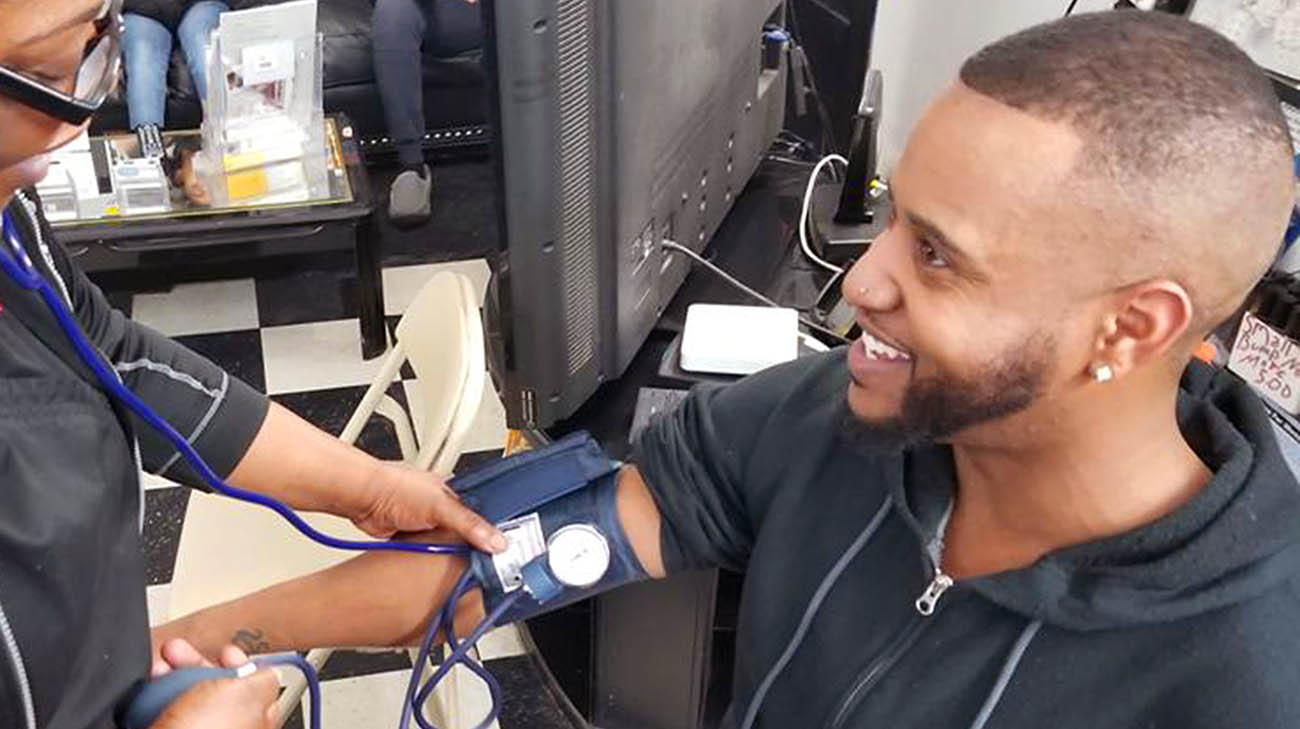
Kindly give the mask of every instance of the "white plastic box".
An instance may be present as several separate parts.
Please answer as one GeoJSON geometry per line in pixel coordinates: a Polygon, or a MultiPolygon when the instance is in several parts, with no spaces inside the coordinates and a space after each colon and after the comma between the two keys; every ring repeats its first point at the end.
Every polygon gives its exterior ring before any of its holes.
{"type": "Polygon", "coordinates": [[[793,309],[768,307],[704,304],[692,304],[688,308],[681,350],[681,369],[694,372],[747,375],[781,363],[793,360],[798,356],[798,313],[793,309]]]}

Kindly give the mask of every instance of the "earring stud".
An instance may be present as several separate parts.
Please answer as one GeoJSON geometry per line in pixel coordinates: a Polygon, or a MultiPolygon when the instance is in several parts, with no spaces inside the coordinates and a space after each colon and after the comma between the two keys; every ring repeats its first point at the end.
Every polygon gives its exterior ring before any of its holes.
{"type": "Polygon", "coordinates": [[[1098,364],[1092,366],[1091,371],[1092,376],[1095,381],[1102,384],[1109,382],[1114,378],[1114,373],[1112,367],[1108,364],[1098,364]]]}

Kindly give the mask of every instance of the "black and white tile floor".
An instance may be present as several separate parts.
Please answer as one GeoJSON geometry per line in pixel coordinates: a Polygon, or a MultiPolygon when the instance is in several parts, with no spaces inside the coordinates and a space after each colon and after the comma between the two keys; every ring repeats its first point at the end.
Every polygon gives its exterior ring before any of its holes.
{"type": "MultiPolygon", "coordinates": [[[[339,433],[376,373],[382,358],[364,361],[360,353],[354,281],[340,272],[309,270],[271,277],[182,284],[165,293],[112,294],[113,301],[132,317],[193,348],[327,432],[339,433]]],[[[405,652],[361,653],[340,650],[330,660],[323,673],[323,718],[326,729],[391,729],[396,726],[411,664],[405,652]]],[[[155,624],[169,618],[169,594],[189,491],[164,480],[147,478],[145,539],[150,617],[155,624]]],[[[517,631],[511,626],[491,632],[479,646],[488,667],[503,681],[507,703],[501,721],[503,729],[554,725],[537,714],[542,692],[531,670],[517,631]]],[[[484,260],[444,263],[386,267],[383,271],[386,314],[391,328],[421,286],[438,270],[453,270],[469,275],[481,297],[489,275],[484,260]]],[[[493,392],[486,392],[457,469],[499,455],[506,432],[503,408],[493,392]]],[[[379,457],[394,459],[400,457],[391,428],[376,419],[366,429],[357,444],[379,457]]],[[[461,699],[471,726],[488,698],[474,680],[464,680],[461,699]]],[[[419,429],[419,394],[410,381],[409,369],[388,391],[415,414],[419,429]]]]}

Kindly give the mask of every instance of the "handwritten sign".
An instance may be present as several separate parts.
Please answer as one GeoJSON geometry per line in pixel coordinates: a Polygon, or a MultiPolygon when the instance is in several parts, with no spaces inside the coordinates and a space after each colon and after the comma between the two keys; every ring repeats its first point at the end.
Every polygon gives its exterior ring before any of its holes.
{"type": "Polygon", "coordinates": [[[1257,391],[1291,414],[1300,413],[1300,344],[1273,329],[1251,314],[1246,312],[1240,328],[1228,362],[1228,368],[1241,377],[1257,391]]]}

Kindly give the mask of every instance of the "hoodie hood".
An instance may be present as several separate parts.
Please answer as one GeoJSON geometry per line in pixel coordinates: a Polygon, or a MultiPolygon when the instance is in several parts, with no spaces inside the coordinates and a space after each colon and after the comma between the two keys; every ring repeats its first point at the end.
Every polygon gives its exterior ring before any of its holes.
{"type": "MultiPolygon", "coordinates": [[[[1028,568],[961,582],[991,601],[1031,619],[1071,630],[1098,630],[1175,620],[1247,601],[1300,574],[1300,486],[1279,447],[1278,434],[1257,395],[1234,376],[1195,362],[1184,374],[1178,404],[1179,423],[1186,441],[1215,474],[1209,483],[1185,505],[1157,521],[1127,533],[1050,553],[1028,568]]],[[[895,499],[930,539],[956,484],[950,448],[929,446],[946,452],[907,458],[907,474],[895,499]]]]}

